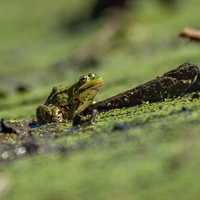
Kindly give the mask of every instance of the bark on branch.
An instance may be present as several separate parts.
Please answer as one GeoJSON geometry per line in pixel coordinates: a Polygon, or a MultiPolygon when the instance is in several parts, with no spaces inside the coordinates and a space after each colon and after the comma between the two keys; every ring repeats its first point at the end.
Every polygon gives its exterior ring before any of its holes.
{"type": "Polygon", "coordinates": [[[103,101],[98,102],[88,108],[88,111],[91,111],[92,109],[96,109],[100,112],[116,108],[127,107],[139,105],[147,101],[152,102],[156,102],[161,101],[169,97],[176,97],[183,94],[194,92],[200,90],[200,83],[199,68],[195,65],[191,63],[187,62],[176,68],[166,73],[162,76],[156,78],[146,83],[140,85],[132,89],[119,94],[109,98],[103,101]]]}

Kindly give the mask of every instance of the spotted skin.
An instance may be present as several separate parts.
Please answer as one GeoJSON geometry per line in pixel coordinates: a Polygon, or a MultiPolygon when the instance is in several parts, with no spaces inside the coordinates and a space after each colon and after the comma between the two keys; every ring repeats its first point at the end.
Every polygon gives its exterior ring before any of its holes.
{"type": "Polygon", "coordinates": [[[86,76],[82,76],[80,77],[78,82],[70,86],[66,87],[62,85],[54,88],[45,102],[44,105],[39,106],[36,111],[37,119],[39,124],[42,124],[54,122],[60,122],[63,120],[73,120],[73,118],[84,110],[89,106],[94,103],[94,99],[97,93],[99,87],[101,87],[103,83],[103,79],[100,77],[98,77],[94,74],[89,74],[86,76]]]}

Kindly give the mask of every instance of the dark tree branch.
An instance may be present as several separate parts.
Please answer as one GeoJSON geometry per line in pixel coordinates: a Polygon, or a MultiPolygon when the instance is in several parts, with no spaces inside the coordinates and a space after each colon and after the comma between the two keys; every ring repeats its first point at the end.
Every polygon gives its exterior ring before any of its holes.
{"type": "Polygon", "coordinates": [[[146,83],[140,85],[132,89],[116,95],[107,99],[103,101],[98,102],[88,108],[89,113],[93,109],[97,109],[99,112],[116,108],[127,107],[139,105],[147,101],[152,102],[156,102],[161,101],[169,97],[176,97],[184,93],[188,93],[193,92],[200,90],[200,83],[199,68],[195,65],[191,63],[187,62],[177,68],[166,73],[162,76],[154,79],[146,83]]]}

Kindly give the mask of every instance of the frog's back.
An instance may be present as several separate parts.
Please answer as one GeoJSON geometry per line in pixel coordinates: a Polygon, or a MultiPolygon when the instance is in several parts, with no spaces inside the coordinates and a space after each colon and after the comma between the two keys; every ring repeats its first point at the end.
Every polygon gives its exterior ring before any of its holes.
{"type": "Polygon", "coordinates": [[[71,97],[70,97],[72,94],[74,89],[74,85],[72,85],[68,87],[63,85],[58,85],[60,86],[54,87],[53,88],[50,94],[45,103],[45,105],[51,104],[59,106],[64,106],[68,104],[69,104],[69,103],[71,99],[71,97]]]}

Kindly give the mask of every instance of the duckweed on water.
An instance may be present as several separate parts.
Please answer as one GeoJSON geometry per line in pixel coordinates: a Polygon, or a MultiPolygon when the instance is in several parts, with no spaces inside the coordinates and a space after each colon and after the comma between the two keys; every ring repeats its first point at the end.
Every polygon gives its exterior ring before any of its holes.
{"type": "Polygon", "coordinates": [[[156,103],[143,102],[140,106],[118,109],[100,113],[95,118],[96,124],[71,130],[72,123],[49,124],[29,129],[28,123],[35,119],[35,111],[38,105],[43,104],[52,87],[61,84],[67,85],[74,83],[75,79],[83,74],[95,73],[104,78],[104,85],[97,96],[97,102],[132,88],[148,81],[188,61],[200,66],[199,51],[199,43],[190,42],[187,46],[185,41],[177,37],[179,32],[185,27],[199,27],[199,10],[200,2],[195,0],[183,1],[145,1],[129,2],[122,18],[126,19],[116,34],[104,44],[100,44],[100,50],[94,47],[104,38],[113,33],[111,29],[104,29],[104,23],[108,28],[107,18],[95,22],[83,24],[75,30],[70,30],[72,17],[86,13],[85,9],[89,9],[90,0],[81,1],[77,0],[71,1],[59,0],[51,4],[46,0],[33,2],[21,0],[14,2],[4,1],[0,6],[3,33],[0,38],[1,44],[0,48],[1,90],[6,94],[0,95],[0,115],[16,129],[22,133],[21,138],[14,138],[12,133],[8,135],[0,134],[0,151],[1,155],[0,166],[0,198],[4,200],[34,199],[93,199],[97,200],[106,199],[122,199],[129,200],[160,199],[164,200],[179,199],[183,200],[194,199],[199,199],[200,135],[200,104],[199,93],[170,99],[156,103]],[[72,55],[79,56],[89,50],[101,56],[102,62],[98,66],[87,68],[73,67],[67,62],[72,55]],[[22,93],[16,92],[16,86],[24,83],[33,87],[22,93]],[[60,28],[60,24],[65,24],[64,30],[60,28]]]}

